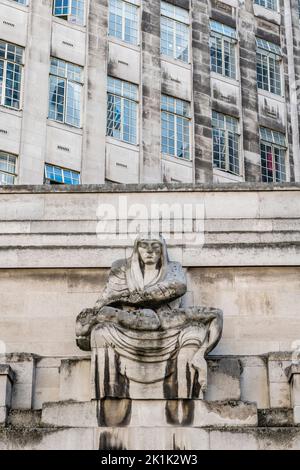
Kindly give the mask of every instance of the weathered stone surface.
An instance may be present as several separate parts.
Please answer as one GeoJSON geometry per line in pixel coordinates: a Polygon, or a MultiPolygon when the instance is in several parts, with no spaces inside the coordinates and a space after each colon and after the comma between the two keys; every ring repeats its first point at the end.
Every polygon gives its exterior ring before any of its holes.
{"type": "Polygon", "coordinates": [[[240,360],[242,365],[241,382],[241,400],[256,402],[259,409],[269,407],[269,392],[268,379],[267,362],[266,358],[260,357],[247,357],[243,356],[240,360]]]}
{"type": "Polygon", "coordinates": [[[292,408],[271,408],[267,409],[262,409],[258,410],[258,425],[261,427],[288,427],[294,425],[293,416],[293,412],[292,408]]]}
{"type": "Polygon", "coordinates": [[[254,404],[239,402],[207,402],[200,400],[141,400],[119,399],[104,399],[99,402],[95,401],[81,403],[73,402],[47,403],[43,405],[42,416],[42,424],[47,425],[75,427],[79,426],[86,427],[116,427],[120,426],[139,427],[191,426],[196,427],[219,426],[233,426],[244,427],[257,425],[257,409],[254,404]]]}
{"type": "Polygon", "coordinates": [[[210,445],[209,449],[214,450],[257,450],[258,446],[257,439],[255,433],[247,432],[240,430],[232,430],[228,431],[224,430],[221,431],[218,430],[209,432],[210,445]]]}
{"type": "MultiPolygon", "coordinates": [[[[221,358],[217,361],[212,360],[208,361],[208,386],[207,391],[205,394],[205,400],[211,401],[240,400],[241,398],[241,388],[240,384],[241,378],[241,363],[239,359],[235,358],[221,358]]],[[[246,402],[249,398],[245,398],[246,402]]]]}
{"type": "Polygon", "coordinates": [[[98,406],[96,401],[85,402],[83,403],[68,401],[70,402],[46,403],[43,404],[42,415],[41,421],[43,425],[63,426],[72,427],[80,427],[84,428],[91,427],[97,427],[98,425],[97,412],[98,406]]]}
{"type": "Polygon", "coordinates": [[[169,261],[166,242],[159,236],[137,236],[130,258],[113,263],[106,286],[94,308],[85,309],[77,316],[76,327],[77,345],[84,350],[92,350],[92,375],[93,379],[92,398],[158,398],[162,399],[187,398],[202,398],[207,389],[207,369],[206,356],[220,340],[222,329],[222,311],[218,309],[192,306],[183,307],[182,298],[187,290],[186,278],[180,263],[169,261]]]}
{"type": "Polygon", "coordinates": [[[5,425],[7,420],[7,415],[8,411],[7,406],[0,406],[0,426],[5,425]]]}
{"type": "Polygon", "coordinates": [[[91,373],[90,368],[91,364],[90,359],[81,359],[65,359],[61,361],[59,373],[59,401],[72,400],[81,401],[87,401],[91,399],[91,389],[90,385],[91,373]]]}
{"type": "Polygon", "coordinates": [[[9,407],[11,406],[12,396],[12,387],[14,382],[15,376],[15,375],[10,366],[6,364],[0,364],[0,407],[9,407]]]}

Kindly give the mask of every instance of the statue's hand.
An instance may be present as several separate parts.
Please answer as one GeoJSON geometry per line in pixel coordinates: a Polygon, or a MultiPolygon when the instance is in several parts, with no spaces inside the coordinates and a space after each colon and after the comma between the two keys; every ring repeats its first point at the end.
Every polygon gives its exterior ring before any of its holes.
{"type": "Polygon", "coordinates": [[[147,299],[162,300],[173,297],[176,293],[175,289],[168,287],[162,283],[160,283],[152,287],[146,289],[144,295],[147,299]]]}
{"type": "Polygon", "coordinates": [[[83,336],[87,336],[90,332],[93,325],[97,323],[97,318],[95,309],[91,308],[87,308],[89,309],[84,309],[78,316],[76,322],[76,336],[78,337],[83,336]]]}

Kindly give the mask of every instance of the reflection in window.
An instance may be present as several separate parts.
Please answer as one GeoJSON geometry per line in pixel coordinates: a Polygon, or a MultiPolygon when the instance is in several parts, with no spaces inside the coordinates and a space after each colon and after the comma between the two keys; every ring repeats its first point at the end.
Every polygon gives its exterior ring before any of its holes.
{"type": "Polygon", "coordinates": [[[61,18],[72,23],[83,25],[84,23],[84,0],[54,0],[53,7],[53,15],[61,18]]]}
{"type": "Polygon", "coordinates": [[[21,86],[23,70],[23,62],[24,48],[14,45],[0,40],[0,104],[15,109],[20,109],[21,105],[21,86]]]}
{"type": "Polygon", "coordinates": [[[286,151],[286,142],[285,135],[269,129],[261,127],[260,130],[260,137],[261,159],[262,181],[265,182],[282,182],[286,181],[286,167],[285,163],[286,151]]]}
{"type": "Polygon", "coordinates": [[[137,134],[138,86],[121,80],[110,77],[108,77],[107,111],[107,135],[129,143],[136,144],[137,142],[137,134]]]}
{"type": "Polygon", "coordinates": [[[81,107],[82,79],[83,71],[82,67],[55,58],[51,58],[50,78],[49,97],[49,118],[53,120],[65,123],[77,127],[81,127],[81,107]]]}
{"type": "Polygon", "coordinates": [[[239,122],[236,118],[213,111],[212,115],[213,137],[213,163],[216,168],[238,175],[240,174],[239,147],[239,122]]]}
{"type": "Polygon", "coordinates": [[[210,24],[211,29],[210,44],[211,66],[212,71],[224,76],[235,79],[236,77],[236,45],[237,41],[236,36],[236,32],[234,29],[212,20],[210,24]]]}
{"type": "Polygon", "coordinates": [[[258,88],[273,93],[277,95],[281,95],[282,91],[281,78],[281,71],[282,55],[280,46],[259,38],[256,39],[257,45],[257,80],[258,88]]]}
{"type": "Polygon", "coordinates": [[[189,12],[186,10],[163,1],[161,3],[161,53],[174,59],[180,60],[187,63],[189,60],[189,25],[190,21],[189,16],[189,12]]]}
{"type": "Polygon", "coordinates": [[[109,0],[109,35],[117,38],[125,42],[132,44],[138,44],[138,36],[139,32],[138,27],[138,8],[137,6],[122,0],[109,0]]]}
{"type": "Polygon", "coordinates": [[[47,164],[46,163],[45,168],[45,179],[46,183],[55,184],[65,184],[76,185],[80,184],[80,173],[75,171],[47,164]]]}
{"type": "Polygon", "coordinates": [[[162,143],[162,153],[186,159],[190,159],[190,106],[188,102],[168,96],[162,94],[161,101],[161,115],[162,137],[161,135],[162,143]]]}
{"type": "Polygon", "coordinates": [[[16,163],[17,157],[8,153],[0,151],[0,185],[12,185],[15,183],[16,173],[16,163]]]}

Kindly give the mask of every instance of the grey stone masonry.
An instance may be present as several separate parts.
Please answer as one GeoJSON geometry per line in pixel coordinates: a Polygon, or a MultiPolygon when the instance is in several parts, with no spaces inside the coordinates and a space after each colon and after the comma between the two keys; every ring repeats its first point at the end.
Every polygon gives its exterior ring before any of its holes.
{"type": "Polygon", "coordinates": [[[82,169],[82,181],[86,183],[104,183],[105,177],[105,146],[104,146],[106,131],[106,113],[105,113],[107,98],[106,88],[107,72],[107,41],[108,5],[107,0],[98,0],[98,2],[89,2],[87,30],[87,40],[85,97],[86,101],[83,149],[82,169]],[[98,86],[101,82],[102,86],[98,86]]]}
{"type": "Polygon", "coordinates": [[[240,71],[242,99],[243,127],[244,158],[245,176],[246,181],[261,181],[260,170],[258,112],[257,86],[256,73],[256,54],[255,31],[255,20],[253,12],[253,4],[252,0],[246,0],[244,8],[239,10],[238,28],[240,35],[240,71]]]}
{"type": "Polygon", "coordinates": [[[161,98],[161,78],[160,55],[160,0],[151,0],[142,3],[142,19],[141,23],[142,45],[142,107],[141,111],[142,129],[142,159],[141,182],[161,182],[161,166],[160,151],[161,140],[160,136],[161,132],[160,120],[161,98]]]}
{"type": "Polygon", "coordinates": [[[192,42],[193,64],[193,87],[194,109],[194,129],[195,151],[195,182],[207,182],[212,181],[213,177],[212,168],[212,156],[211,139],[212,135],[211,122],[210,76],[209,25],[209,9],[208,0],[192,0],[192,42]]]}
{"type": "Polygon", "coordinates": [[[275,170],[276,149],[273,153],[270,179],[281,181],[300,181],[300,125],[299,121],[300,39],[298,0],[279,0],[277,9],[265,8],[251,0],[169,0],[169,3],[189,12],[189,20],[184,25],[180,12],[171,13],[169,28],[173,33],[162,38],[169,43],[169,51],[161,55],[161,0],[128,0],[136,9],[137,40],[122,36],[113,30],[114,16],[110,12],[109,0],[85,0],[85,20],[81,25],[53,15],[53,1],[29,1],[27,6],[8,0],[0,0],[1,33],[0,40],[24,48],[24,64],[22,77],[20,109],[11,108],[2,100],[0,107],[0,151],[17,157],[15,172],[15,184],[43,184],[45,163],[80,173],[82,184],[101,184],[106,181],[122,184],[172,182],[189,183],[258,182],[262,180],[262,166],[259,126],[282,134],[282,173],[275,170]],[[50,56],[83,68],[83,84],[79,126],[64,123],[61,116],[48,118],[50,56]],[[138,86],[137,114],[131,121],[136,142],[118,134],[118,127],[126,126],[123,109],[114,106],[115,122],[110,136],[106,136],[107,114],[107,75],[138,86]],[[176,148],[181,148],[182,132],[181,126],[170,125],[167,144],[162,147],[161,124],[161,93],[187,102],[191,110],[189,118],[190,138],[190,158],[182,158],[176,148]],[[256,59],[256,37],[281,47],[282,54],[278,62],[281,91],[272,89],[272,71],[265,70],[263,90],[258,85],[256,59]],[[212,110],[238,120],[236,166],[232,167],[229,138],[226,147],[217,135],[213,141],[212,110]],[[211,66],[210,21],[219,23],[217,37],[228,45],[228,27],[236,30],[231,61],[223,49],[223,59],[213,71],[211,66]],[[174,34],[176,27],[185,32],[188,43],[188,60],[181,60],[178,55],[180,33],[174,34]],[[227,162],[224,166],[216,159],[213,165],[213,151],[223,156],[227,162]],[[236,76],[228,72],[229,63],[235,64],[236,76]]]}

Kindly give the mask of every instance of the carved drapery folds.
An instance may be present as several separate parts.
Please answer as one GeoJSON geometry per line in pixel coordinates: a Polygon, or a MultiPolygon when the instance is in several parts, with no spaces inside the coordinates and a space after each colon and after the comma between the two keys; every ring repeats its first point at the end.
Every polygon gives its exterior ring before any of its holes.
{"type": "Polygon", "coordinates": [[[213,308],[197,307],[182,307],[182,299],[187,289],[185,274],[179,263],[169,261],[165,241],[159,237],[153,239],[138,237],[135,242],[132,256],[128,259],[116,261],[112,266],[106,287],[94,308],[83,310],[78,316],[76,325],[77,343],[82,350],[92,350],[93,398],[162,398],[166,399],[187,398],[202,398],[207,386],[207,373],[206,354],[213,349],[220,339],[222,330],[222,311],[213,308]]]}

